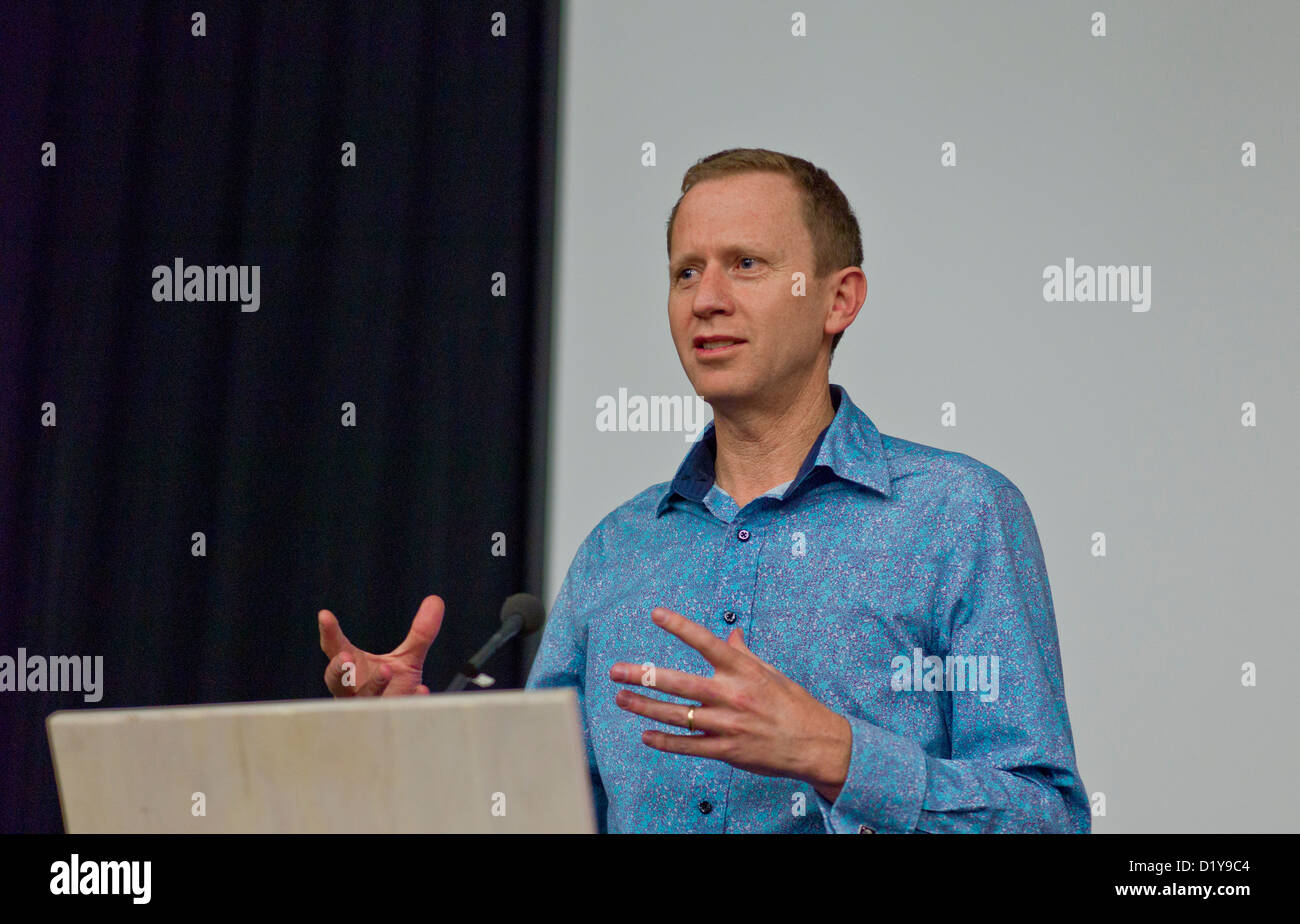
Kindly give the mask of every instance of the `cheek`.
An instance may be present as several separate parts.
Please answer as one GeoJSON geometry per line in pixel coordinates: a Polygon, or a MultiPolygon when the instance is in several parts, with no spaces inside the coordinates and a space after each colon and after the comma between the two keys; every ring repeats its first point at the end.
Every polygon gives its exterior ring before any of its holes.
{"type": "Polygon", "coordinates": [[[787,292],[779,304],[774,306],[772,317],[778,324],[783,334],[782,341],[787,348],[797,348],[806,339],[809,325],[809,313],[812,308],[809,298],[790,296],[787,292]]]}
{"type": "Polygon", "coordinates": [[[813,342],[821,344],[823,323],[820,313],[816,310],[814,300],[810,295],[802,298],[792,298],[791,312],[788,318],[793,340],[797,339],[799,343],[806,345],[813,342]]]}
{"type": "Polygon", "coordinates": [[[674,305],[670,303],[668,310],[668,317],[670,332],[675,342],[680,340],[689,326],[691,318],[689,306],[674,305]]]}
{"type": "Polygon", "coordinates": [[[670,334],[674,344],[679,344],[681,339],[681,324],[674,318],[670,315],[669,322],[670,334]]]}

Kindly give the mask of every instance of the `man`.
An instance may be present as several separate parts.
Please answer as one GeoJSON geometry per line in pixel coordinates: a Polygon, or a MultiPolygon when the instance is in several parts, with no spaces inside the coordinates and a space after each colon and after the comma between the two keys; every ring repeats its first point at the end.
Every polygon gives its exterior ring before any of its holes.
{"type": "MultiPolygon", "coordinates": [[[[1090,831],[1090,810],[1076,766],[1051,595],[1038,536],[1027,503],[1012,481],[971,457],[883,435],[828,376],[833,350],[865,301],[859,224],[831,177],[805,160],[761,149],[736,149],[707,157],[687,171],[668,229],[670,330],[684,370],[715,415],[670,482],[652,486],[604,517],[578,549],[548,622],[526,687],[577,687],[601,831],[858,832],[1090,831]]],[[[387,656],[370,655],[349,644],[329,611],[319,614],[327,684],[336,695],[422,693],[421,665],[444,615],[442,600],[429,596],[419,609],[406,642],[387,656]],[[347,664],[356,675],[351,689],[340,682],[347,664]]]]}

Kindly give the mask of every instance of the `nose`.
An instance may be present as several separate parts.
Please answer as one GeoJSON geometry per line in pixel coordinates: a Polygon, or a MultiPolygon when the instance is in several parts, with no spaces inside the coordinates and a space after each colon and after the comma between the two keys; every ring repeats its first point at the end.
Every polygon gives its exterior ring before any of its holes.
{"type": "Polygon", "coordinates": [[[730,288],[730,281],[724,268],[712,262],[705,266],[695,290],[695,295],[692,305],[693,314],[698,318],[704,319],[716,314],[730,314],[734,309],[730,288]]]}

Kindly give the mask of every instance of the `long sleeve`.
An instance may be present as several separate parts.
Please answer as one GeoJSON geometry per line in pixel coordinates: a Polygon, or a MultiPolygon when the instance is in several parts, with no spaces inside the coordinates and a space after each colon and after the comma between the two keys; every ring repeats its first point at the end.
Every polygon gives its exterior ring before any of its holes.
{"type": "MultiPolygon", "coordinates": [[[[941,686],[951,754],[934,756],[925,752],[918,742],[849,714],[853,747],[846,781],[834,804],[817,794],[827,830],[832,833],[967,832],[1033,832],[1088,833],[1092,827],[1089,803],[1077,767],[1065,697],[1056,621],[1040,541],[1024,496],[1007,480],[989,489],[961,528],[944,586],[940,588],[935,643],[937,657],[989,656],[979,689],[941,686]]],[[[896,696],[927,696],[926,692],[900,690],[896,696]]]]}
{"type": "Polygon", "coordinates": [[[580,604],[581,591],[588,583],[587,578],[594,561],[595,530],[579,548],[571,564],[554,605],[547,618],[542,638],[525,687],[530,690],[556,687],[573,686],[576,690],[593,795],[595,814],[599,833],[607,833],[608,798],[598,771],[587,718],[584,683],[586,669],[587,627],[581,616],[585,609],[580,604]]]}

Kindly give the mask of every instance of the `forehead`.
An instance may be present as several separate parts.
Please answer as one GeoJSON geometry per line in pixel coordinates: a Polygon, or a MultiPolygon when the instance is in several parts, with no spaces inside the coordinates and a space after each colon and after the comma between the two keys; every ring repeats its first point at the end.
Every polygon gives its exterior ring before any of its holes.
{"type": "Polygon", "coordinates": [[[706,180],[692,187],[681,200],[673,226],[673,248],[696,246],[738,235],[788,242],[808,235],[802,217],[802,196],[794,180],[786,175],[768,172],[750,172],[706,180]]]}

